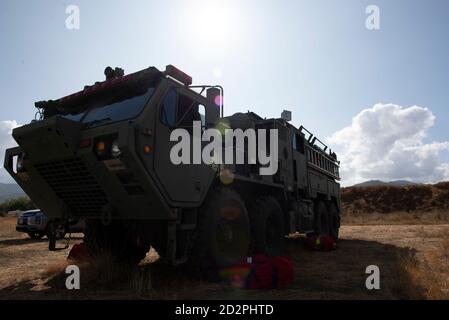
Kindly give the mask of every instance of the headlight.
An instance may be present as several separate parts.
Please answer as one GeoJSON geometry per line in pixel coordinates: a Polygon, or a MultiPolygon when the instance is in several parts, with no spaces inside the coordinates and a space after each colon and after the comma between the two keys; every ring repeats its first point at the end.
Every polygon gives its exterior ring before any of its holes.
{"type": "Polygon", "coordinates": [[[17,159],[16,170],[18,172],[22,172],[26,171],[25,167],[23,165],[25,160],[26,161],[28,159],[28,155],[26,153],[22,153],[17,159]]]}
{"type": "Polygon", "coordinates": [[[116,158],[116,157],[120,156],[121,152],[121,151],[118,145],[118,141],[116,140],[115,139],[112,143],[111,148],[111,153],[112,157],[116,158]]]}
{"type": "Polygon", "coordinates": [[[106,147],[104,142],[103,141],[99,141],[96,145],[96,152],[98,156],[103,156],[106,150],[106,147]]]}
{"type": "Polygon", "coordinates": [[[118,134],[113,134],[95,138],[94,139],[94,151],[98,159],[103,161],[119,157],[122,152],[119,147],[118,138],[118,134]]]}
{"type": "Polygon", "coordinates": [[[21,157],[17,159],[17,165],[16,169],[17,167],[17,172],[21,172],[23,169],[22,163],[22,159],[21,157]]]}

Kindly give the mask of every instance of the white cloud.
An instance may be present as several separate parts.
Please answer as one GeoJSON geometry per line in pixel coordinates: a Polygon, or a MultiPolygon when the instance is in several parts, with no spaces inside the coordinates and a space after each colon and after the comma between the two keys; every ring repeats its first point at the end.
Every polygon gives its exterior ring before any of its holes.
{"type": "Polygon", "coordinates": [[[341,161],[341,169],[342,181],[343,185],[349,185],[369,179],[393,180],[398,179],[407,179],[419,182],[434,182],[449,179],[449,163],[442,163],[441,154],[449,149],[449,141],[425,143],[424,139],[429,128],[434,125],[435,117],[429,109],[417,106],[403,107],[392,104],[383,104],[379,103],[368,109],[363,110],[352,119],[351,125],[334,133],[328,140],[337,152],[341,161]]]}
{"type": "Polygon", "coordinates": [[[14,120],[8,120],[4,121],[0,121],[0,162],[1,160],[0,167],[0,182],[4,183],[8,183],[13,182],[13,180],[6,171],[3,167],[4,153],[5,155],[5,149],[16,146],[17,145],[11,135],[13,129],[18,126],[17,122],[14,120]]]}

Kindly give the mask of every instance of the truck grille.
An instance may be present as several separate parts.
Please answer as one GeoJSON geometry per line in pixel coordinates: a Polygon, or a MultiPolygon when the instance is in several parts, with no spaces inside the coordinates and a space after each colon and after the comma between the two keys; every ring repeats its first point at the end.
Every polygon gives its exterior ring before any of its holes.
{"type": "Polygon", "coordinates": [[[97,216],[101,215],[103,207],[108,203],[107,196],[95,179],[84,164],[79,157],[65,160],[57,161],[34,165],[37,170],[55,193],[68,207],[72,215],[79,216],[97,216]]]}

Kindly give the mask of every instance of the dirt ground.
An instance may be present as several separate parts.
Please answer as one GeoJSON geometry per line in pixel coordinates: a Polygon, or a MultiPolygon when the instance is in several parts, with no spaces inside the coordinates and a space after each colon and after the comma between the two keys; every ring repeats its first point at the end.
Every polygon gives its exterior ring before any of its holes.
{"type": "Polygon", "coordinates": [[[111,267],[98,265],[81,267],[81,290],[66,290],[65,285],[66,275],[64,271],[67,264],[66,258],[72,244],[82,241],[82,234],[78,234],[71,240],[68,248],[64,248],[67,239],[58,243],[61,250],[49,253],[46,240],[32,240],[15,231],[15,218],[0,218],[0,299],[194,299],[419,299],[430,298],[435,299],[448,298],[449,280],[448,262],[449,256],[449,225],[396,225],[342,226],[341,231],[341,240],[338,244],[338,250],[330,252],[309,252],[304,249],[304,237],[288,239],[286,249],[295,266],[295,282],[288,287],[275,290],[256,291],[239,289],[232,286],[198,281],[182,267],[173,268],[165,266],[157,262],[153,263],[149,262],[155,253],[151,252],[138,268],[117,274],[133,274],[127,277],[106,275],[111,267]],[[380,269],[381,290],[368,291],[365,286],[366,277],[365,270],[368,265],[377,265],[380,269]]]}

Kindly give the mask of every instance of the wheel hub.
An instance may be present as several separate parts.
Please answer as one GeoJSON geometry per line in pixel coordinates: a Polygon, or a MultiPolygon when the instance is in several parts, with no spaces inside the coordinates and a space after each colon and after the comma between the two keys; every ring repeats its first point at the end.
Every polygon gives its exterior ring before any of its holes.
{"type": "Polygon", "coordinates": [[[224,222],[221,222],[218,228],[218,238],[224,242],[224,243],[228,244],[232,243],[233,239],[233,232],[232,228],[228,223],[224,222]]]}

